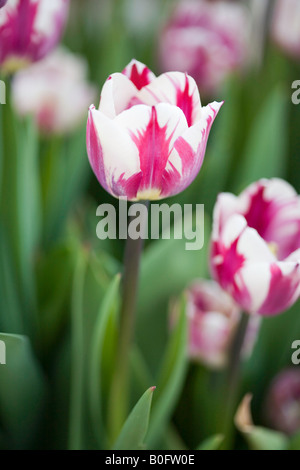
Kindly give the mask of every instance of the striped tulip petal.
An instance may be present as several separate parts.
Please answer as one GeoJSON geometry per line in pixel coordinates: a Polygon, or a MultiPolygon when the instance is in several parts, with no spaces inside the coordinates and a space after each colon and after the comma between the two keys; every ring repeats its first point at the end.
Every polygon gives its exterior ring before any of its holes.
{"type": "Polygon", "coordinates": [[[139,90],[140,90],[151,82],[155,77],[154,73],[146,66],[142,63],[134,59],[124,68],[122,72],[135,86],[139,90]]]}

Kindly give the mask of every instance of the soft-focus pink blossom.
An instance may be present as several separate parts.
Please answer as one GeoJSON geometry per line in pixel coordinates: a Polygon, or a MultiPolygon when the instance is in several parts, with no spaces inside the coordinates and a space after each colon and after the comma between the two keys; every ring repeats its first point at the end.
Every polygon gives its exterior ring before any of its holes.
{"type": "MultiPolygon", "coordinates": [[[[209,280],[197,280],[186,290],[187,298],[187,304],[186,311],[188,318],[188,329],[189,333],[188,346],[188,350],[190,358],[202,362],[210,367],[217,368],[225,366],[227,362],[231,343],[240,320],[241,314],[239,308],[227,293],[223,291],[216,282],[209,280]]],[[[243,347],[243,356],[248,356],[252,351],[253,346],[256,339],[260,320],[258,316],[253,316],[249,324],[243,347]]]]}
{"type": "Polygon", "coordinates": [[[56,45],[60,39],[67,17],[69,5],[69,0],[9,0],[5,7],[0,10],[0,67],[6,72],[11,73],[33,62],[40,60],[50,52],[56,45]]]}
{"type": "Polygon", "coordinates": [[[293,57],[300,59],[300,4],[299,0],[276,0],[272,24],[272,35],[277,44],[285,51],[293,57]]]}
{"type": "Polygon", "coordinates": [[[299,298],[300,278],[300,199],[294,189],[285,181],[276,178],[269,180],[263,179],[251,185],[237,197],[229,193],[224,193],[219,195],[214,211],[214,218],[211,253],[211,265],[213,276],[244,310],[251,313],[259,313],[263,315],[272,315],[282,312],[292,305],[299,298]]]}
{"type": "Polygon", "coordinates": [[[269,422],[272,427],[289,435],[293,434],[300,430],[300,368],[292,368],[286,369],[276,376],[271,385],[266,401],[266,411],[269,422]]]}
{"type": "Polygon", "coordinates": [[[60,134],[72,131],[77,126],[83,121],[90,103],[96,95],[95,90],[87,81],[87,64],[80,56],[74,55],[65,49],[60,48],[41,61],[24,70],[17,73],[14,77],[12,85],[12,97],[15,110],[20,116],[33,115],[38,126],[41,132],[48,134],[60,134]]]}
{"type": "Polygon", "coordinates": [[[157,77],[143,64],[134,60],[120,73],[114,73],[107,80],[102,88],[99,110],[91,106],[87,126],[87,150],[91,166],[101,185],[111,194],[116,197],[126,197],[130,200],[154,200],[174,195],[182,191],[194,180],[202,165],[211,126],[222,104],[214,102],[205,107],[201,106],[198,89],[194,80],[186,74],[178,72],[170,72],[157,77]]]}
{"type": "Polygon", "coordinates": [[[242,5],[223,1],[215,2],[209,2],[205,0],[185,0],[180,2],[162,32],[159,43],[159,50],[160,62],[163,70],[177,70],[189,73],[195,80],[203,93],[210,94],[215,91],[231,72],[242,67],[246,60],[247,54],[247,43],[250,25],[248,11],[242,5]]]}

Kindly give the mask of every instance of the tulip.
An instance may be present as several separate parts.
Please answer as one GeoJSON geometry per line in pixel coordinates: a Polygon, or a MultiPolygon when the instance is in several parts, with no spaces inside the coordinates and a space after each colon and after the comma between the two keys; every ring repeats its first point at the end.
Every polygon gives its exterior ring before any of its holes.
{"type": "Polygon", "coordinates": [[[87,150],[91,166],[99,182],[109,193],[118,198],[126,197],[130,200],[156,200],[180,193],[193,181],[202,166],[208,137],[212,124],[222,104],[214,102],[202,108],[196,82],[186,74],[178,72],[170,72],[157,77],[143,64],[134,60],[120,73],[114,73],[107,80],[102,88],[99,110],[91,105],[87,126],[87,150]]]}
{"type": "Polygon", "coordinates": [[[271,385],[267,396],[266,405],[266,412],[268,420],[271,426],[277,430],[285,433],[291,435],[300,430],[300,370],[296,368],[290,368],[282,371],[276,376],[271,385]]]}
{"type": "Polygon", "coordinates": [[[12,73],[21,68],[41,59],[49,53],[57,44],[61,36],[67,17],[69,4],[69,0],[10,0],[5,7],[0,12],[0,66],[5,73],[12,73]]]}
{"type": "Polygon", "coordinates": [[[230,73],[241,68],[244,64],[248,55],[247,44],[250,28],[249,13],[242,5],[222,1],[218,2],[209,2],[205,0],[185,0],[180,2],[162,31],[159,44],[159,51],[160,63],[163,70],[177,70],[189,73],[196,81],[203,93],[209,95],[215,92],[230,73]]]}
{"type": "Polygon", "coordinates": [[[61,134],[69,132],[76,128],[83,120],[89,105],[95,94],[95,90],[87,81],[87,65],[81,57],[73,54],[65,49],[60,48],[41,61],[17,73],[14,77],[12,84],[12,98],[15,109],[18,115],[22,116],[32,115],[34,118],[40,131],[45,134],[61,134]]]}
{"type": "Polygon", "coordinates": [[[277,0],[275,6],[272,23],[272,36],[274,40],[283,50],[296,59],[300,59],[300,4],[299,0],[277,0]]]}
{"type": "MultiPolygon", "coordinates": [[[[239,308],[229,295],[221,289],[217,283],[211,280],[197,280],[186,290],[187,298],[187,303],[186,312],[188,320],[188,354],[191,359],[201,362],[212,368],[220,368],[225,366],[228,361],[229,352],[233,337],[239,322],[241,314],[239,308]]],[[[253,315],[249,324],[243,347],[242,354],[245,357],[251,354],[257,335],[259,323],[259,317],[253,315]]],[[[176,307],[172,313],[171,321],[176,319],[177,311],[176,307]]]]}
{"type": "Polygon", "coordinates": [[[228,193],[223,193],[219,195],[214,211],[214,216],[211,253],[211,267],[214,278],[218,281],[223,289],[227,291],[244,310],[249,313],[258,313],[262,315],[274,315],[285,310],[293,304],[299,296],[300,282],[300,202],[299,197],[293,188],[286,182],[280,179],[275,178],[270,180],[263,179],[251,185],[238,197],[228,193]]]}

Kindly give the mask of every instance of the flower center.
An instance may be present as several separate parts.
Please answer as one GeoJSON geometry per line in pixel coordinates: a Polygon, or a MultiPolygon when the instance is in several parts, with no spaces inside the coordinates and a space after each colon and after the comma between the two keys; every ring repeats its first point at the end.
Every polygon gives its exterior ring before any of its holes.
{"type": "Polygon", "coordinates": [[[278,253],[279,249],[278,244],[274,242],[269,242],[268,245],[269,248],[272,253],[276,258],[278,257],[278,253]]]}

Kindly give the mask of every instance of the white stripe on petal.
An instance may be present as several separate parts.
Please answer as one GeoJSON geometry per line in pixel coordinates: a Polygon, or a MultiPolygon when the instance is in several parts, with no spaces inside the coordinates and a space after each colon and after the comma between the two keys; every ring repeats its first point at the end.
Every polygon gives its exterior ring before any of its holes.
{"type": "Polygon", "coordinates": [[[114,73],[107,79],[102,89],[100,101],[99,110],[108,117],[113,118],[129,107],[131,102],[137,97],[137,89],[129,79],[124,75],[120,73],[114,73]]]}
{"type": "Polygon", "coordinates": [[[183,96],[190,102],[186,104],[191,107],[191,124],[193,124],[199,120],[201,115],[201,104],[199,92],[195,80],[191,77],[181,72],[169,72],[163,74],[156,78],[139,92],[140,99],[145,103],[149,105],[154,105],[160,102],[168,103],[184,108],[184,102],[182,107],[181,104],[183,96]]]}
{"type": "MultiPolygon", "coordinates": [[[[171,150],[176,139],[187,130],[187,125],[185,117],[181,110],[174,106],[165,103],[161,103],[155,106],[157,122],[160,128],[165,128],[165,136],[167,141],[169,138],[169,150],[171,150]]],[[[152,107],[144,105],[137,105],[123,112],[116,117],[115,121],[118,125],[127,130],[131,134],[137,136],[146,129],[147,125],[148,125],[152,115],[152,107]]]]}
{"type": "Polygon", "coordinates": [[[268,294],[270,285],[271,276],[270,267],[270,263],[246,263],[244,267],[239,271],[239,276],[242,280],[248,291],[250,295],[251,303],[248,308],[251,313],[256,313],[265,300],[268,294]]]}
{"type": "Polygon", "coordinates": [[[190,145],[195,152],[198,150],[199,144],[201,140],[208,139],[208,136],[211,126],[223,103],[213,102],[208,105],[204,107],[202,107],[201,112],[200,119],[182,135],[183,139],[190,144],[190,145]]]}
{"type": "Polygon", "coordinates": [[[101,112],[97,110],[93,110],[92,115],[99,139],[103,154],[105,173],[105,177],[109,187],[114,179],[116,182],[123,173],[125,179],[127,179],[140,171],[139,160],[137,149],[127,132],[113,120],[109,119],[101,112]]]}

